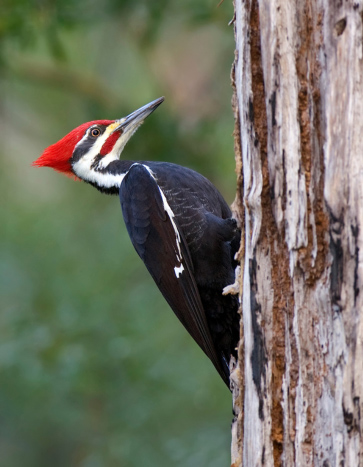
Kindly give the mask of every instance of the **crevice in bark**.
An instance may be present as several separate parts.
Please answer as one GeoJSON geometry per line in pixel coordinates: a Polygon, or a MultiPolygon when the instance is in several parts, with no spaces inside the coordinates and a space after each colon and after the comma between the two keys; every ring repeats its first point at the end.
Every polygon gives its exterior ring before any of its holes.
{"type": "Polygon", "coordinates": [[[338,36],[342,35],[346,27],[347,23],[347,18],[345,17],[341,19],[335,24],[335,32],[337,36],[338,36]]]}
{"type": "MultiPolygon", "coordinates": [[[[298,117],[300,133],[301,168],[305,177],[305,187],[307,206],[306,218],[307,244],[299,249],[297,255],[297,267],[294,275],[302,274],[306,297],[313,297],[315,288],[329,264],[328,256],[329,252],[328,234],[329,230],[329,220],[324,202],[324,156],[323,151],[324,137],[321,130],[321,117],[322,111],[320,90],[321,66],[318,57],[322,42],[321,26],[323,16],[316,11],[317,6],[308,0],[297,7],[299,29],[297,35],[299,48],[296,54],[296,71],[299,84],[298,101],[298,117]]],[[[302,315],[298,318],[299,344],[300,366],[305,365],[305,371],[302,376],[301,389],[305,392],[304,401],[306,405],[305,416],[304,436],[301,440],[301,448],[304,453],[305,459],[313,459],[315,451],[315,424],[317,401],[317,395],[322,391],[322,379],[324,372],[321,349],[315,346],[315,353],[309,350],[309,334],[313,340],[314,332],[312,327],[310,333],[306,327],[306,318],[302,315]],[[312,386],[313,391],[307,389],[309,379],[313,382],[312,386]]],[[[319,323],[319,310],[314,307],[310,312],[313,325],[319,323]]]]}
{"type": "MultiPolygon", "coordinates": [[[[243,278],[245,249],[244,224],[245,220],[243,202],[243,173],[239,110],[238,104],[235,75],[235,70],[237,58],[237,49],[235,52],[235,59],[232,65],[231,73],[232,97],[232,108],[234,116],[235,125],[233,134],[234,138],[234,148],[236,165],[237,185],[236,196],[234,201],[231,206],[233,215],[237,220],[241,231],[241,242],[239,250],[236,256],[236,260],[240,261],[241,271],[241,277],[240,281],[241,287],[239,295],[242,299],[243,289],[243,278]]],[[[234,419],[232,423],[232,444],[231,449],[232,459],[236,459],[230,467],[240,467],[243,450],[243,442],[244,396],[244,340],[243,321],[241,318],[240,323],[240,341],[238,344],[238,360],[230,378],[235,381],[231,384],[233,396],[233,405],[234,419]]],[[[242,316],[242,307],[240,304],[239,313],[242,316]]]]}
{"type": "Polygon", "coordinates": [[[264,397],[263,390],[266,386],[266,369],[267,361],[265,345],[263,334],[260,323],[261,321],[261,306],[256,299],[257,289],[256,271],[258,266],[255,258],[250,261],[249,270],[251,285],[251,304],[252,326],[254,338],[254,344],[251,359],[253,381],[256,387],[259,399],[259,407],[258,414],[260,419],[264,420],[264,412],[263,408],[264,402],[264,397]]]}
{"type": "MultiPolygon", "coordinates": [[[[231,206],[234,217],[237,219],[242,232],[242,236],[243,238],[244,225],[243,190],[243,168],[241,142],[240,125],[240,120],[236,87],[235,74],[236,61],[238,53],[236,49],[234,63],[232,64],[231,75],[232,97],[231,103],[234,116],[234,129],[233,133],[234,141],[234,149],[236,165],[237,185],[236,196],[234,201],[231,206]]],[[[244,249],[242,253],[241,248],[245,244],[242,237],[240,250],[238,254],[238,258],[240,261],[243,255],[244,258],[244,249]]]]}
{"type": "Polygon", "coordinates": [[[341,236],[344,229],[343,212],[339,219],[334,216],[330,209],[330,251],[332,258],[330,281],[330,285],[331,301],[335,311],[341,311],[341,293],[343,281],[344,260],[344,256],[341,236]]]}
{"type": "MultiPolygon", "coordinates": [[[[283,251],[275,249],[275,240],[281,245],[281,237],[278,231],[273,213],[267,155],[267,117],[266,106],[268,101],[265,96],[264,81],[262,65],[259,23],[259,13],[257,0],[251,3],[250,30],[251,57],[254,118],[254,128],[259,144],[262,166],[263,187],[261,196],[262,222],[258,245],[265,253],[270,255],[272,267],[271,281],[274,295],[272,315],[272,328],[273,338],[272,347],[267,350],[272,367],[271,393],[272,397],[271,418],[271,437],[275,467],[281,465],[281,457],[283,450],[283,428],[284,424],[282,402],[283,397],[282,388],[285,366],[285,317],[287,313],[290,318],[289,327],[292,327],[292,322],[294,306],[291,279],[289,275],[289,254],[284,240],[282,239],[283,251]]],[[[290,395],[292,404],[291,415],[295,417],[293,392],[296,385],[298,370],[292,362],[291,369],[291,378],[290,395]]],[[[269,103],[272,110],[272,126],[276,125],[275,113],[276,101],[276,91],[270,97],[269,103]]],[[[294,356],[292,361],[296,363],[296,346],[294,341],[291,345],[294,356]]],[[[253,283],[253,277],[251,277],[251,286],[253,283]]],[[[265,372],[261,372],[261,378],[265,372]]]]}
{"type": "Polygon", "coordinates": [[[301,170],[304,170],[307,201],[307,235],[308,241],[306,247],[299,248],[298,257],[298,262],[304,274],[304,278],[308,286],[313,286],[320,278],[326,268],[326,258],[329,248],[327,238],[329,222],[324,203],[324,168],[323,139],[320,120],[321,111],[320,83],[321,67],[317,57],[322,39],[319,29],[322,20],[320,15],[313,11],[312,1],[306,1],[299,12],[299,36],[300,42],[298,51],[296,55],[296,69],[300,87],[298,97],[298,116],[300,127],[301,160],[302,164],[301,170]]]}

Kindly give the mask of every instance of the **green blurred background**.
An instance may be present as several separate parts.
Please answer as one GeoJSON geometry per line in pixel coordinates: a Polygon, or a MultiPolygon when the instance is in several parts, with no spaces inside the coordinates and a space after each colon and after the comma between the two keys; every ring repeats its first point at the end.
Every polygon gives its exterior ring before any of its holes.
{"type": "Polygon", "coordinates": [[[173,315],[135,253],[126,233],[117,197],[103,196],[90,186],[75,182],[48,169],[35,169],[30,166],[46,146],[58,140],[76,126],[88,120],[119,118],[163,94],[166,100],[135,135],[124,152],[124,157],[171,161],[194,168],[212,180],[231,203],[235,187],[230,80],[229,76],[234,50],[233,30],[227,24],[234,14],[230,1],[217,7],[218,0],[172,0],[43,1],[0,0],[0,94],[1,160],[0,183],[1,204],[0,245],[0,466],[10,467],[89,466],[161,466],[220,467],[229,465],[230,424],[232,416],[230,394],[212,366],[173,315]]]}

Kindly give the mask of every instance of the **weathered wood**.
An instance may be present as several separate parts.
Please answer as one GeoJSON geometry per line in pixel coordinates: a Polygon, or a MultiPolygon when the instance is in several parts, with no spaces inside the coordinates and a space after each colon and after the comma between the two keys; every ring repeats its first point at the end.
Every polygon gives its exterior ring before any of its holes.
{"type": "Polygon", "coordinates": [[[363,108],[362,2],[317,0],[284,1],[280,0],[235,0],[236,57],[232,75],[235,86],[234,108],[236,119],[235,144],[239,185],[234,209],[244,228],[244,238],[240,252],[243,283],[240,358],[235,371],[235,411],[239,414],[232,431],[232,462],[233,466],[341,466],[363,466],[363,294],[361,290],[363,278],[363,108]]]}

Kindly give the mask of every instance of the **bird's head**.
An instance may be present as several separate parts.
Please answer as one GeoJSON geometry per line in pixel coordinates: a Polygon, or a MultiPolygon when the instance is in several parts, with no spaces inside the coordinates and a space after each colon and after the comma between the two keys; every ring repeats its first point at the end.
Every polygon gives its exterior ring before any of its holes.
{"type": "Polygon", "coordinates": [[[85,123],[77,127],[59,141],[45,149],[42,155],[32,163],[35,167],[50,167],[69,176],[75,176],[100,188],[107,189],[120,184],[121,176],[110,169],[112,162],[118,160],[127,142],[143,122],[163,101],[165,97],[161,97],[138,109],[126,117],[116,120],[98,120],[85,123]]]}

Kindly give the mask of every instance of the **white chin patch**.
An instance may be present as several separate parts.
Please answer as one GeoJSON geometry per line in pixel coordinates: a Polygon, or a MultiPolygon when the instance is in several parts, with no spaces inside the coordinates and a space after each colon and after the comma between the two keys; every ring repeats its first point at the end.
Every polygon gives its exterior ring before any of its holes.
{"type": "Polygon", "coordinates": [[[111,152],[103,157],[98,163],[97,167],[93,167],[95,159],[97,158],[103,145],[109,136],[109,134],[105,133],[97,141],[87,154],[86,154],[79,160],[73,164],[73,171],[78,177],[87,182],[95,184],[100,187],[105,188],[120,187],[125,174],[112,174],[102,171],[102,169],[106,169],[109,164],[114,161],[119,159],[122,151],[128,139],[121,136],[115,144],[111,152]]]}

